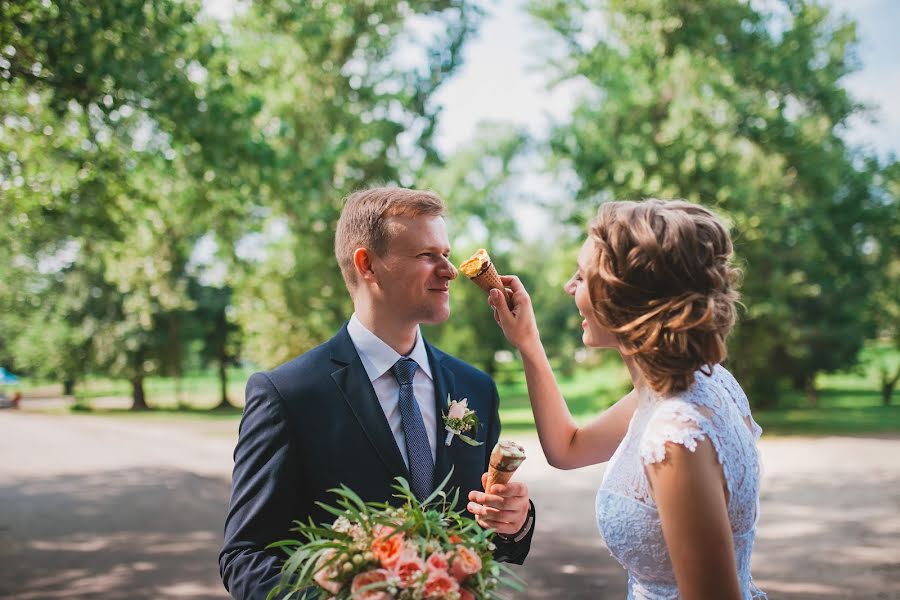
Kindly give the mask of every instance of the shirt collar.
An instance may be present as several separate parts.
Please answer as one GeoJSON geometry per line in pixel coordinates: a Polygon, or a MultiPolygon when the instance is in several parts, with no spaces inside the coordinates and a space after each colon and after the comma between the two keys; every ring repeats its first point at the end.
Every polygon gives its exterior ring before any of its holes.
{"type": "MultiPolygon", "coordinates": [[[[354,312],[347,326],[351,340],[359,354],[370,381],[374,381],[386,373],[402,356],[377,336],[365,327],[354,312]]],[[[433,379],[424,340],[417,325],[416,334],[416,342],[408,357],[416,361],[419,367],[429,378],[433,379]]]]}

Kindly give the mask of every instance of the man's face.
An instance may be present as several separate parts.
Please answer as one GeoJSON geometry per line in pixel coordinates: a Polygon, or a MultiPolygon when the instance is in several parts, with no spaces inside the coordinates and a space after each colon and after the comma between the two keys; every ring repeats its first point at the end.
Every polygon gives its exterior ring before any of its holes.
{"type": "Polygon", "coordinates": [[[449,319],[449,282],[457,277],[457,271],[448,259],[450,248],[444,219],[439,216],[421,216],[417,217],[394,217],[389,220],[391,236],[385,256],[374,257],[372,266],[377,276],[381,293],[380,304],[384,310],[390,310],[395,318],[413,323],[440,323],[449,319]]]}

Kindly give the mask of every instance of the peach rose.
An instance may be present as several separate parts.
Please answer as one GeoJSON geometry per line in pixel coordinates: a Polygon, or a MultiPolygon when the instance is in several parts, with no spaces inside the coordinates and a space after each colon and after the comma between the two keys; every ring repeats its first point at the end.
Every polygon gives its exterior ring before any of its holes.
{"type": "Polygon", "coordinates": [[[405,588],[412,586],[425,570],[426,566],[424,561],[412,550],[406,550],[401,554],[392,570],[401,583],[401,587],[405,588]]]}
{"type": "Polygon", "coordinates": [[[316,565],[316,572],[314,576],[314,580],[318,586],[335,596],[341,589],[344,584],[334,579],[337,575],[337,565],[334,563],[327,565],[325,564],[333,558],[336,552],[334,549],[329,549],[321,554],[316,565]]]}
{"type": "Polygon", "coordinates": [[[404,548],[404,536],[402,532],[397,532],[395,529],[387,527],[379,527],[375,533],[375,538],[371,545],[370,550],[381,563],[383,567],[390,568],[394,566],[399,558],[404,548]]]}
{"type": "Polygon", "coordinates": [[[351,592],[353,600],[391,600],[391,595],[385,590],[380,588],[360,589],[369,585],[388,581],[391,573],[385,569],[374,569],[356,575],[351,584],[351,592]]]}
{"type": "Polygon", "coordinates": [[[432,569],[442,570],[446,570],[450,567],[446,557],[443,553],[438,551],[431,554],[428,558],[426,562],[428,567],[432,569]]]}
{"type": "Polygon", "coordinates": [[[482,562],[480,556],[472,550],[464,546],[460,545],[456,547],[456,554],[451,563],[450,574],[460,582],[462,582],[470,576],[480,571],[482,567],[482,562]]]}
{"type": "Polygon", "coordinates": [[[459,591],[459,583],[445,571],[439,570],[435,570],[430,572],[425,584],[424,592],[427,599],[442,600],[455,592],[459,591]]]}

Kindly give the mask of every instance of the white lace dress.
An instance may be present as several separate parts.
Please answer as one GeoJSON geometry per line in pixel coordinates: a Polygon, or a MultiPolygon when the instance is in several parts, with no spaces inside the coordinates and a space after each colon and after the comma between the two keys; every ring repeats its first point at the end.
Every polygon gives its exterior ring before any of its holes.
{"type": "Polygon", "coordinates": [[[650,393],[643,394],[622,442],[609,462],[596,502],[599,529],[611,553],[628,571],[628,600],[668,600],[680,597],[656,506],[650,494],[644,466],[664,460],[667,442],[680,443],[694,452],[698,441],[708,437],[715,449],[722,467],[729,495],[727,508],[733,536],[739,578],[744,600],[767,598],[751,581],[750,560],[759,512],[760,463],[756,443],[762,431],[752,418],[747,397],[731,374],[721,366],[716,366],[711,377],[699,372],[695,373],[695,383],[686,392],[666,398],[650,393]]]}

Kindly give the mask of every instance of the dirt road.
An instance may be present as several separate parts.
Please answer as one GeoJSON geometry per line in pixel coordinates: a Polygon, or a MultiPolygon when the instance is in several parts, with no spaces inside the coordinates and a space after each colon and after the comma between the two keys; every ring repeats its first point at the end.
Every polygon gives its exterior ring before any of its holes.
{"type": "MultiPolygon", "coordinates": [[[[33,599],[78,598],[188,598],[201,599],[228,598],[218,578],[216,560],[228,496],[231,459],[238,421],[202,421],[108,418],[92,416],[60,416],[3,410],[0,414],[0,598],[33,599]]],[[[900,598],[900,438],[793,438],[763,440],[764,477],[761,520],[752,571],[758,584],[774,599],[850,598],[866,600],[900,598]]],[[[602,466],[564,473],[546,466],[535,438],[522,438],[530,453],[519,477],[529,483],[539,516],[534,545],[526,566],[518,570],[528,583],[527,598],[579,600],[624,599],[625,575],[604,547],[594,524],[593,499],[603,472],[602,466]]]]}

